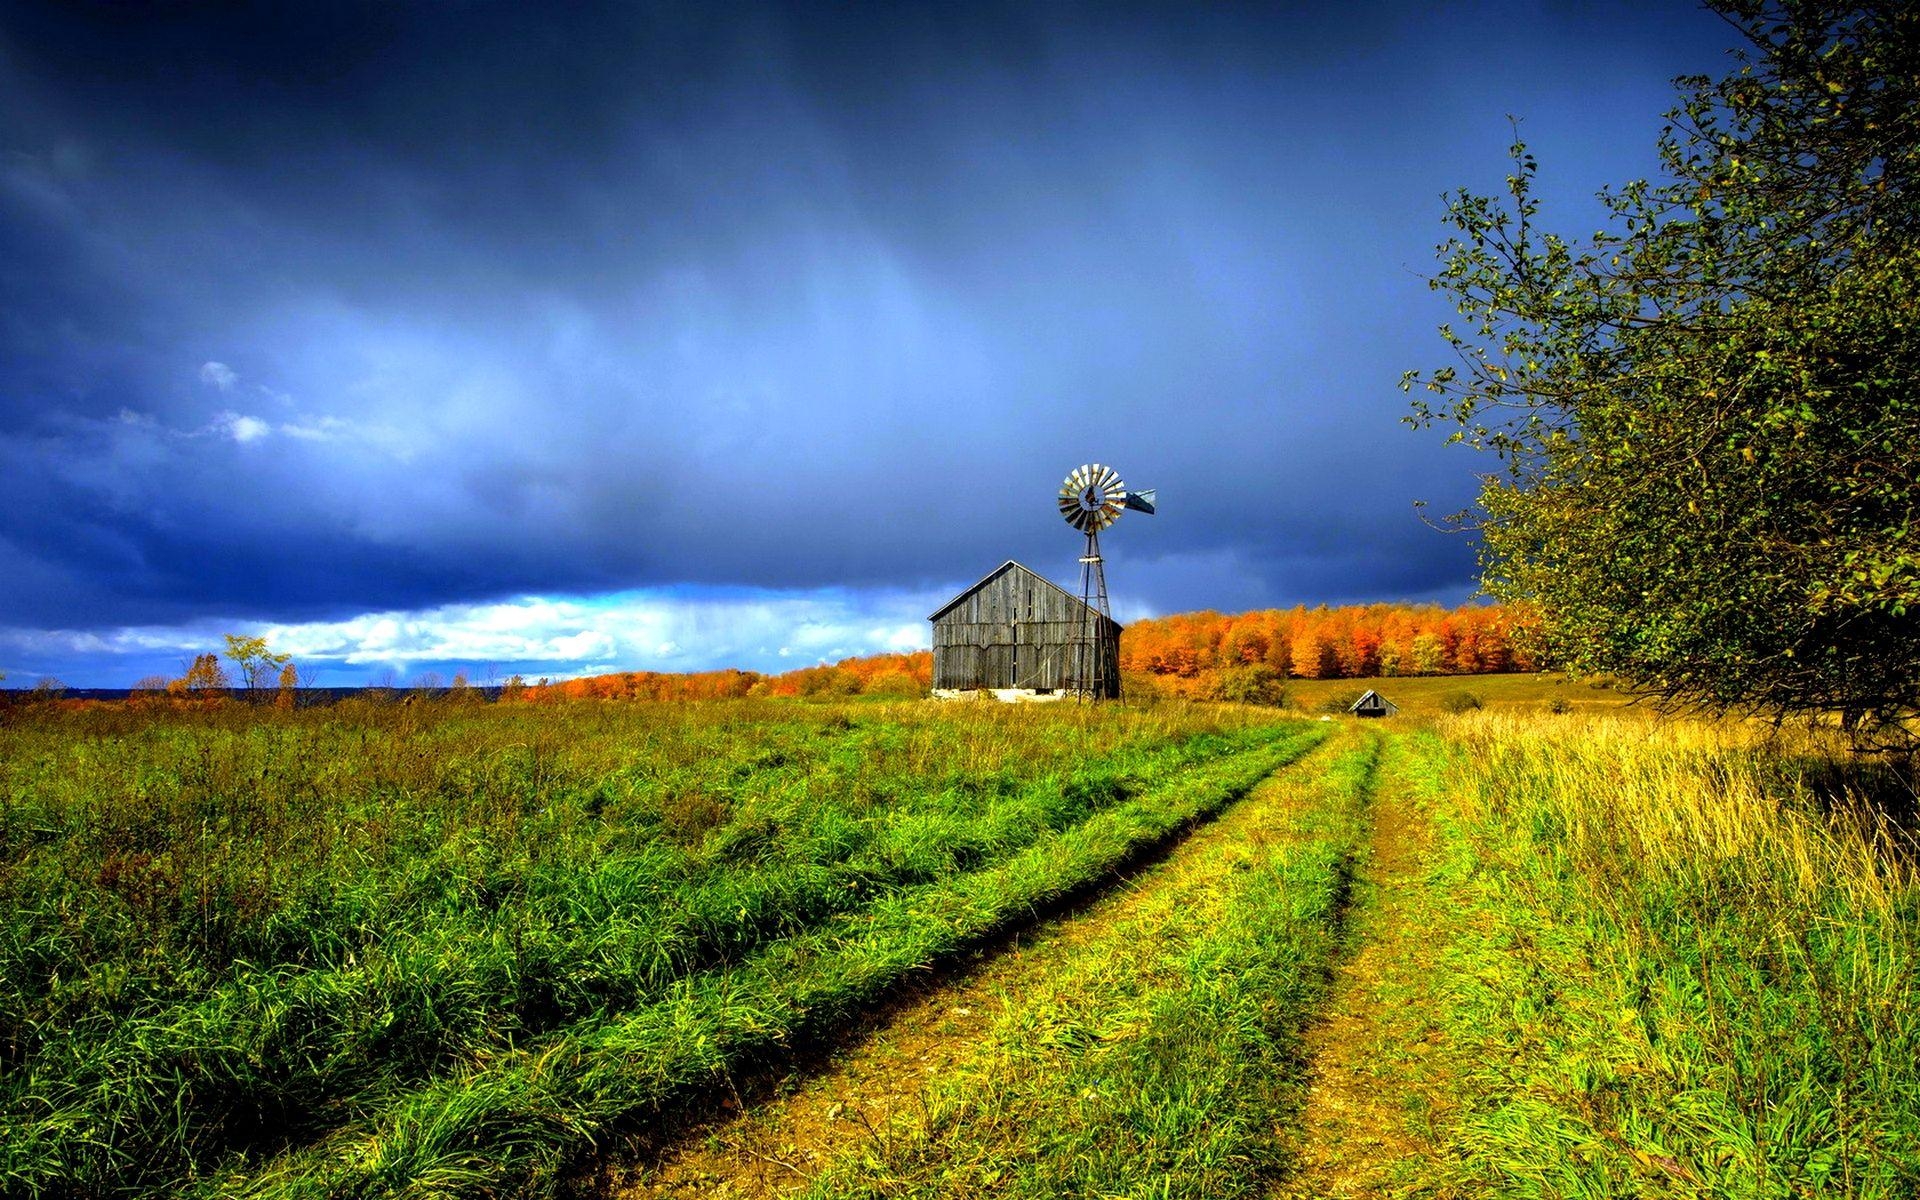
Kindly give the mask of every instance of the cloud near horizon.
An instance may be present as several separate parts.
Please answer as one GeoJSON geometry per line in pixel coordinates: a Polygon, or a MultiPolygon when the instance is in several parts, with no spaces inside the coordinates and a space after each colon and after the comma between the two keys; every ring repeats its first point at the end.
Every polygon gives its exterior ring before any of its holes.
{"type": "Polygon", "coordinates": [[[192,655],[219,650],[223,632],[263,636],[274,650],[292,655],[308,683],[351,685],[375,681],[391,671],[402,680],[430,670],[446,678],[459,669],[476,682],[513,675],[561,677],[628,670],[691,671],[735,667],[771,673],[871,653],[924,649],[930,640],[925,615],[945,597],[932,594],[840,591],[715,593],[678,589],[587,597],[526,596],[485,604],[454,604],[413,612],[374,612],[334,621],[234,626],[215,623],[88,630],[0,629],[0,668],[28,687],[44,673],[18,664],[82,658],[112,678],[62,679],[73,686],[126,686],[147,675],[178,675],[192,655]]]}

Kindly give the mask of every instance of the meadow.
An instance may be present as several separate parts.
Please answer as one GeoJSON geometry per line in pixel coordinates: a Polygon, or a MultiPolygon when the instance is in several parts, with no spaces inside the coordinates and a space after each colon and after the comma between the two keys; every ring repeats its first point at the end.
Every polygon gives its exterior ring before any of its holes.
{"type": "Polygon", "coordinates": [[[540,1188],[607,1131],[845,1016],[902,977],[1076,889],[1237,796],[1314,745],[1323,731],[1261,713],[1166,705],[1153,710],[902,705],[813,706],[740,702],[709,705],[342,705],[322,710],[15,707],[0,730],[0,1122],[0,1186],[11,1195],[457,1194],[540,1188]]]}
{"type": "Polygon", "coordinates": [[[1912,783],[1887,764],[1854,760],[1835,741],[1755,723],[1477,712],[1441,721],[1427,803],[1445,838],[1429,922],[1452,935],[1432,997],[1459,1051],[1459,1118],[1450,1131],[1462,1192],[1541,1197],[1645,1195],[1912,1197],[1920,1194],[1920,843],[1914,839],[1912,783]]]}
{"type": "Polygon", "coordinates": [[[987,991],[1014,995],[926,1086],[924,1101],[877,1135],[823,1168],[802,1194],[809,1198],[994,1195],[1003,1197],[1150,1196],[1196,1200],[1263,1195],[1290,1164],[1289,1139],[1312,1068],[1301,1039],[1327,1000],[1330,963],[1340,948],[1356,859],[1364,853],[1368,810],[1381,773],[1385,737],[1375,728],[1348,729],[1313,758],[1276,775],[1177,855],[1149,886],[1114,898],[1050,942],[1038,942],[1027,966],[988,981],[987,991]]]}
{"type": "Polygon", "coordinates": [[[1284,686],[1284,706],[1307,714],[1342,710],[1364,690],[1372,688],[1398,706],[1402,716],[1431,717],[1485,708],[1506,711],[1588,714],[1629,712],[1635,716],[1653,716],[1652,708],[1630,704],[1631,698],[1606,681],[1571,678],[1561,673],[1547,671],[1469,676],[1411,676],[1365,679],[1289,679],[1284,686]]]}
{"type": "MultiPolygon", "coordinates": [[[[1372,1196],[1899,1198],[1920,1195],[1920,862],[1907,783],[1818,735],[1740,722],[1655,717],[1649,710],[1553,705],[1565,692],[1519,678],[1489,689],[1489,708],[1410,721],[1335,722],[1362,746],[1301,764],[1293,804],[1243,802],[1222,826],[1247,817],[1210,855],[1215,878],[1196,888],[1189,864],[1142,888],[1134,906],[1060,933],[1063,961],[1010,989],[988,1026],[892,1123],[842,1144],[795,1195],[959,1195],[1372,1196]],[[1337,1008],[1357,1088],[1383,1103],[1354,1126],[1317,1127],[1307,1084],[1332,1069],[1300,1035],[1337,1008]],[[1330,969],[1372,942],[1392,944],[1397,967],[1357,1001],[1334,1004],[1330,969]],[[1369,872],[1376,853],[1417,826],[1424,853],[1386,896],[1369,872]]],[[[1406,692],[1417,709],[1447,694],[1406,692]]]]}
{"type": "MultiPolygon", "coordinates": [[[[1920,876],[1909,785],[1812,732],[1661,716],[1606,687],[1518,676],[1289,682],[1286,710],[1152,699],[1109,706],[760,701],[364,704],[287,711],[246,706],[14,706],[0,720],[0,1188],[5,1195],[493,1196],[619,1190],[604,1165],[735,1089],[887,1016],[907,980],[928,981],[940,1070],[878,1056],[871,1070],[919,1079],[915,1102],[860,1127],[809,1135],[807,1166],[739,1195],[1288,1195],[1905,1197],[1920,1194],[1920,876]],[[1375,1149],[1325,1131],[1309,1097],[1340,1052],[1397,1132],[1375,1149]],[[1403,707],[1388,721],[1322,720],[1329,702],[1371,683],[1403,707]],[[1371,944],[1389,948],[1368,987],[1341,975],[1371,944]],[[947,983],[926,968],[978,961],[947,983]],[[990,1014],[961,1030],[952,1011],[990,1014]],[[1396,844],[1399,874],[1376,874],[1396,844]]],[[[638,1195],[703,1194],[640,1167],[638,1195]]]]}

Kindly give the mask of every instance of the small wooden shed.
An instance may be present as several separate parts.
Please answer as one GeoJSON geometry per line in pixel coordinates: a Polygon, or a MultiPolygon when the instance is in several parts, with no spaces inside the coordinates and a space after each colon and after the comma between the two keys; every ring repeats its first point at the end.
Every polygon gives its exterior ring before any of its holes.
{"type": "Polygon", "coordinates": [[[1349,711],[1357,716],[1378,718],[1392,715],[1398,712],[1398,706],[1379,695],[1376,691],[1370,689],[1365,692],[1350,706],[1349,711]]]}
{"type": "Polygon", "coordinates": [[[991,690],[1011,698],[1061,696],[1092,681],[1094,694],[1106,698],[1119,697],[1119,624],[1086,605],[1080,598],[1011,559],[933,612],[933,693],[939,697],[991,690]]]}

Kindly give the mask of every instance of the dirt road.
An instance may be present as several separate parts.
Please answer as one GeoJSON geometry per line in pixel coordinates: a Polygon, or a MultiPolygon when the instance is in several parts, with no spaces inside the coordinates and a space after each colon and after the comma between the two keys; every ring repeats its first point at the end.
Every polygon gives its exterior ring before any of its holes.
{"type": "Polygon", "coordinates": [[[1284,1054],[1261,1087],[1269,1126],[1240,1139],[1261,1161],[1218,1176],[1297,1197],[1398,1195],[1417,1179],[1436,1114],[1435,1037],[1419,1017],[1419,979],[1431,966],[1431,947],[1416,929],[1418,885],[1432,833],[1409,795],[1407,743],[1370,727],[1345,725],[1324,747],[1276,774],[1153,865],[1119,882],[1097,900],[987,949],[888,1009],[835,1051],[720,1095],[718,1113],[689,1123],[600,1176],[598,1191],[616,1197],[764,1197],[815,1194],[942,1195],[988,1190],[1032,1195],[1038,1123],[1079,1121],[1077,1096],[1059,1093],[1059,1079],[1071,1071],[1100,1082],[1093,1057],[1141,1033],[1163,1002],[1197,986],[1191,963],[1223,924],[1240,918],[1250,879],[1278,888],[1304,841],[1340,843],[1336,900],[1316,918],[1332,959],[1303,987],[1313,1011],[1272,1017],[1284,1054]]]}

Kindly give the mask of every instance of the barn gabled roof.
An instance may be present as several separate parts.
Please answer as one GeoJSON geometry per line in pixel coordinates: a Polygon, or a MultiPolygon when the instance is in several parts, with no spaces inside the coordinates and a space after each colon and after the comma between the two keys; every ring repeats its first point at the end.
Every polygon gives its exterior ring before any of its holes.
{"type": "Polygon", "coordinates": [[[1368,711],[1384,711],[1390,713],[1398,713],[1397,705],[1381,696],[1375,691],[1369,688],[1349,708],[1349,712],[1368,711]]]}
{"type": "MultiPolygon", "coordinates": [[[[928,617],[929,621],[936,621],[971,595],[1011,570],[1017,570],[1039,584],[1057,593],[1075,605],[1087,607],[1082,599],[1017,561],[1009,559],[972,585],[964,589],[928,617]]],[[[1122,627],[1107,617],[1117,631],[1122,627]]]]}

